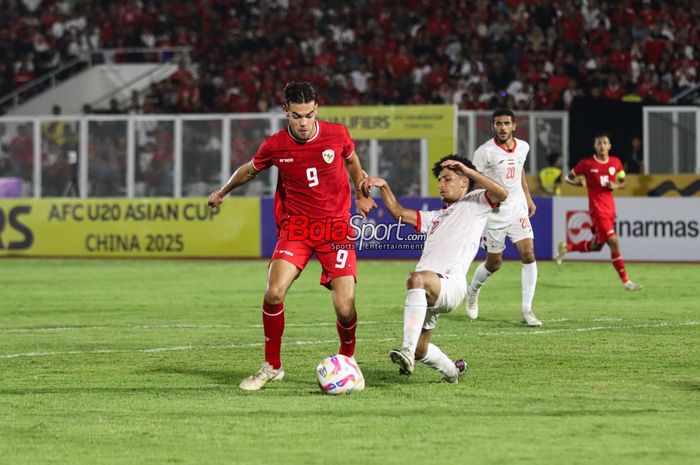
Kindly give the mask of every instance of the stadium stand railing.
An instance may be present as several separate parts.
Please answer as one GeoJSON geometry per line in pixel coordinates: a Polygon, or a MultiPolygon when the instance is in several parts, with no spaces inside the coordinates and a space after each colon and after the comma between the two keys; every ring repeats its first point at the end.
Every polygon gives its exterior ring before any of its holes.
{"type": "MultiPolygon", "coordinates": [[[[0,178],[18,179],[21,186],[19,196],[39,198],[68,196],[89,197],[179,197],[202,196],[224,183],[237,167],[249,160],[265,137],[286,126],[286,117],[280,112],[264,113],[177,115],[106,115],[19,117],[0,117],[0,178]]],[[[645,173],[700,173],[700,110],[696,107],[673,107],[661,106],[644,108],[644,149],[645,173]]],[[[356,140],[356,150],[370,174],[387,177],[396,187],[396,194],[406,196],[427,196],[426,175],[420,172],[425,165],[425,140],[418,135],[414,139],[402,141],[356,140]]],[[[518,136],[530,142],[531,150],[526,171],[533,176],[542,168],[549,152],[561,152],[564,168],[568,166],[569,128],[567,112],[519,112],[516,118],[518,136]]],[[[489,137],[490,112],[458,110],[455,128],[457,151],[469,155],[489,137]]],[[[243,188],[238,195],[255,196],[271,195],[276,184],[276,170],[268,170],[243,188]]]]}

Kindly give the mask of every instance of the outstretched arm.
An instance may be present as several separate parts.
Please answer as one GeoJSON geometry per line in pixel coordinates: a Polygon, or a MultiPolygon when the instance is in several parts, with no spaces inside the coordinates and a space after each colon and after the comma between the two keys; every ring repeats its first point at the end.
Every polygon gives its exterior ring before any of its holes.
{"type": "Polygon", "coordinates": [[[378,207],[377,206],[373,199],[367,195],[362,189],[360,185],[361,181],[366,177],[366,173],[362,169],[359,158],[355,152],[353,151],[350,157],[345,161],[347,170],[353,182],[356,196],[356,205],[359,212],[364,217],[374,208],[378,207]]]}
{"type": "Polygon", "coordinates": [[[361,188],[365,192],[369,192],[372,187],[378,188],[382,197],[385,206],[394,219],[401,220],[402,222],[416,227],[418,223],[418,217],[415,210],[405,208],[395,197],[386,180],[381,178],[367,177],[361,183],[361,188]]]}
{"type": "Polygon", "coordinates": [[[564,178],[567,183],[574,186],[581,186],[586,187],[585,178],[582,176],[578,176],[572,171],[570,171],[565,178],[564,178]]]}
{"type": "Polygon", "coordinates": [[[218,207],[223,202],[226,195],[236,188],[252,180],[258,175],[259,171],[254,168],[252,162],[248,162],[237,169],[229,179],[225,185],[218,190],[210,194],[208,198],[208,205],[212,207],[218,207]]]}

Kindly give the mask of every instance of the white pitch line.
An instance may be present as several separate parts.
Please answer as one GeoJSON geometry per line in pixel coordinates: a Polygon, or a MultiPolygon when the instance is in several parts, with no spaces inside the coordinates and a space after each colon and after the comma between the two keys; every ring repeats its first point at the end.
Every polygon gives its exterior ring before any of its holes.
{"type": "Polygon", "coordinates": [[[524,331],[512,332],[482,332],[476,333],[480,336],[524,336],[544,334],[566,333],[587,332],[610,330],[633,329],[656,328],[675,326],[698,326],[700,322],[691,320],[682,322],[663,322],[656,324],[646,324],[622,326],[599,326],[584,328],[575,328],[549,329],[529,329],[524,331]]]}
{"type": "MultiPolygon", "coordinates": [[[[89,330],[94,331],[112,330],[125,328],[128,329],[223,329],[240,328],[262,328],[263,324],[239,325],[215,324],[168,324],[140,325],[131,324],[123,326],[70,326],[50,327],[28,328],[10,328],[0,329],[0,333],[47,333],[77,331],[89,330]]],[[[290,323],[285,324],[285,327],[304,327],[335,326],[336,322],[319,322],[317,323],[302,323],[298,324],[290,323]]],[[[398,324],[402,321],[378,321],[368,320],[366,321],[358,321],[358,325],[398,324]]]]}
{"type": "MultiPolygon", "coordinates": [[[[32,352],[9,354],[0,354],[0,359],[11,359],[23,357],[59,356],[66,355],[104,354],[119,353],[155,353],[175,351],[232,349],[263,346],[262,341],[261,342],[247,343],[221,345],[199,346],[186,345],[170,347],[139,349],[101,349],[86,351],[32,352]]],[[[597,331],[670,327],[677,326],[695,326],[700,325],[698,321],[689,320],[680,322],[663,322],[656,324],[650,324],[619,326],[599,326],[584,328],[554,329],[549,330],[545,329],[536,330],[528,329],[517,331],[480,332],[475,335],[483,337],[499,336],[528,336],[561,333],[591,332],[597,331]]],[[[309,345],[338,343],[336,338],[329,340],[310,340],[287,341],[286,344],[297,345],[309,345]]],[[[400,340],[397,336],[377,339],[368,339],[358,338],[358,342],[394,342],[400,340]]],[[[466,334],[447,333],[438,335],[438,337],[469,337],[474,335],[466,334]]]]}
{"type": "Polygon", "coordinates": [[[112,328],[105,326],[64,326],[62,327],[55,327],[33,328],[12,328],[4,329],[0,330],[0,332],[9,333],[18,333],[49,332],[61,332],[83,330],[102,330],[112,328]]]}

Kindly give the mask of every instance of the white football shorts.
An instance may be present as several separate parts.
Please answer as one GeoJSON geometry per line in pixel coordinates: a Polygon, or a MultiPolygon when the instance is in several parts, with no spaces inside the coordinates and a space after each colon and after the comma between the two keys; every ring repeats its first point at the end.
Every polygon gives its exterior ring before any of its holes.
{"type": "Polygon", "coordinates": [[[439,314],[448,313],[459,307],[466,297],[467,287],[466,276],[450,275],[441,275],[440,280],[441,286],[440,293],[434,306],[427,309],[425,320],[423,325],[423,329],[428,330],[434,329],[437,323],[439,314]]]}
{"type": "Polygon", "coordinates": [[[514,244],[519,241],[527,238],[534,239],[534,233],[529,218],[526,216],[515,220],[509,227],[498,229],[492,229],[486,228],[482,237],[482,246],[489,253],[500,253],[504,251],[506,247],[506,236],[514,244]]]}

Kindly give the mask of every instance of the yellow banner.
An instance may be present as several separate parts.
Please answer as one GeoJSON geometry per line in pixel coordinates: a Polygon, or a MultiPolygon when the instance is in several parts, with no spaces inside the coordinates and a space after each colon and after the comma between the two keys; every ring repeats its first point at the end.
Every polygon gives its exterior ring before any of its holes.
{"type": "MultiPolygon", "coordinates": [[[[386,140],[404,140],[427,139],[428,145],[428,164],[429,168],[442,157],[448,154],[456,152],[455,125],[455,105],[414,105],[409,106],[356,106],[350,107],[328,106],[319,106],[318,118],[324,120],[343,123],[348,129],[352,137],[357,140],[367,140],[371,139],[386,140]]],[[[436,181],[431,174],[429,184],[429,195],[434,196],[439,195],[436,181]]],[[[420,161],[415,160],[419,170],[420,161]]]]}
{"type": "Polygon", "coordinates": [[[0,200],[0,256],[121,257],[260,257],[260,203],[258,198],[229,198],[219,209],[211,210],[203,198],[178,199],[156,198],[120,199],[107,198],[103,199],[28,199],[0,200]]]}

